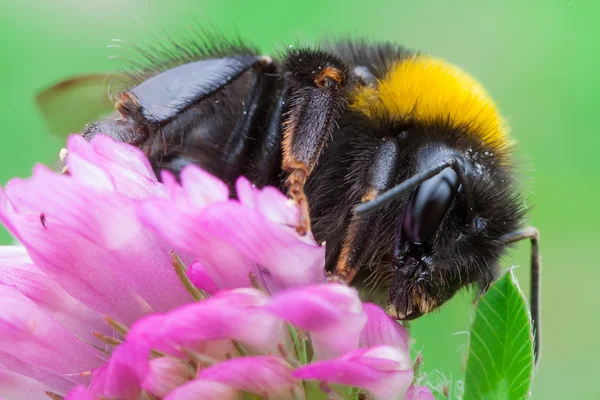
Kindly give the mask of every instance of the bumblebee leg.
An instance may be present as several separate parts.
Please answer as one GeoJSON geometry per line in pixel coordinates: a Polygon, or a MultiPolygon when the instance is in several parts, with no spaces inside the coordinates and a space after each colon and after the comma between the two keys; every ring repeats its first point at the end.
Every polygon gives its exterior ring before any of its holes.
{"type": "MultiPolygon", "coordinates": [[[[376,225],[381,222],[381,214],[377,213],[373,213],[366,216],[359,216],[354,213],[351,218],[342,246],[338,260],[330,280],[333,281],[341,281],[348,284],[351,283],[361,266],[365,261],[365,257],[369,252],[375,238],[370,234],[376,225]]],[[[361,200],[367,201],[378,193],[376,189],[371,185],[361,200]]]]}
{"type": "Polygon", "coordinates": [[[266,130],[260,139],[260,144],[257,148],[253,169],[249,175],[254,183],[259,187],[263,187],[269,184],[276,179],[279,167],[278,162],[281,155],[282,127],[284,110],[289,91],[289,86],[284,81],[284,85],[279,92],[275,103],[272,109],[266,130]]]}
{"type": "Polygon", "coordinates": [[[256,64],[255,68],[247,95],[243,104],[243,111],[228,139],[223,150],[222,168],[229,182],[235,182],[235,179],[244,172],[244,164],[251,146],[258,139],[251,136],[257,129],[257,125],[265,116],[265,109],[268,102],[268,98],[271,94],[275,79],[273,75],[275,68],[273,64],[256,64]]]}
{"type": "MultiPolygon", "coordinates": [[[[375,225],[380,223],[383,216],[381,213],[371,213],[367,215],[361,216],[354,213],[349,224],[337,264],[334,271],[335,275],[347,283],[351,282],[361,266],[365,261],[365,257],[376,239],[372,234],[375,225]]],[[[361,202],[367,202],[373,199],[393,185],[398,166],[398,145],[395,140],[387,139],[382,142],[369,169],[366,179],[367,188],[363,193],[361,202]]]]}
{"type": "Polygon", "coordinates": [[[150,148],[148,140],[152,134],[155,134],[155,129],[144,124],[140,124],[133,118],[127,115],[123,115],[120,119],[104,119],[88,125],[84,129],[81,134],[85,139],[90,140],[97,134],[105,134],[118,141],[133,145],[138,147],[147,154],[150,148]]]}
{"type": "Polygon", "coordinates": [[[531,287],[530,302],[531,314],[533,322],[534,336],[534,351],[536,363],[539,362],[541,342],[540,344],[541,330],[540,318],[541,276],[541,257],[539,251],[539,232],[537,228],[533,227],[514,232],[505,236],[504,240],[507,244],[529,239],[531,242],[531,287]]]}
{"type": "Polygon", "coordinates": [[[300,234],[306,234],[310,229],[309,207],[303,186],[316,165],[319,156],[330,137],[337,120],[346,107],[348,94],[352,79],[347,66],[335,56],[315,50],[302,49],[289,51],[283,62],[283,78],[290,86],[290,96],[284,126],[282,149],[282,168],[288,175],[287,181],[288,193],[299,207],[299,219],[297,230],[300,234]]]}

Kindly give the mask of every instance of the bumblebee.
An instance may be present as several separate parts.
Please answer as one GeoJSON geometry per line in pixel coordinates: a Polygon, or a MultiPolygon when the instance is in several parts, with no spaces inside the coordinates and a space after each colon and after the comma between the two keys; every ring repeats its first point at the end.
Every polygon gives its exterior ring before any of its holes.
{"type": "Polygon", "coordinates": [[[399,320],[411,320],[438,308],[463,287],[475,285],[483,292],[499,273],[499,260],[513,241],[531,240],[531,310],[536,337],[536,355],[539,347],[539,303],[540,259],[538,249],[538,231],[534,228],[521,229],[525,212],[512,158],[513,144],[506,124],[490,96],[475,79],[449,62],[393,44],[353,40],[326,44],[317,49],[290,46],[277,57],[263,56],[256,49],[240,42],[213,38],[166,49],[143,50],[144,61],[132,61],[129,87],[120,92],[116,107],[119,117],[103,119],[86,126],[82,133],[88,139],[100,132],[143,149],[157,172],[165,168],[177,174],[187,164],[196,164],[229,183],[234,197],[234,181],[242,174],[259,187],[271,184],[287,192],[299,207],[298,233],[312,232],[317,241],[326,244],[327,267],[333,278],[351,283],[359,271],[387,284],[390,312],[399,320]]]}

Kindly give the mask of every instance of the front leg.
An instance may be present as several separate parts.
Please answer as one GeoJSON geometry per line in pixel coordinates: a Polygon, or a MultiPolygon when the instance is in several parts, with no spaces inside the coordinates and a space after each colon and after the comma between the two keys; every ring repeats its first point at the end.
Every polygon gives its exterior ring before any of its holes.
{"type": "MultiPolygon", "coordinates": [[[[371,250],[377,239],[372,233],[373,227],[381,223],[383,213],[376,212],[361,216],[354,212],[346,232],[342,248],[335,268],[334,275],[330,280],[340,280],[348,284],[352,281],[362,265],[364,265],[371,250]]],[[[369,168],[363,178],[361,184],[362,193],[361,204],[372,200],[393,186],[398,171],[399,159],[399,146],[395,139],[385,138],[379,143],[377,152],[373,156],[369,168]]]]}
{"type": "Polygon", "coordinates": [[[347,66],[334,55],[316,50],[301,49],[289,51],[283,63],[283,77],[290,88],[287,112],[285,116],[282,148],[283,152],[282,169],[288,174],[287,183],[289,196],[295,201],[299,208],[298,234],[305,235],[310,229],[310,220],[309,207],[304,188],[306,182],[314,168],[322,151],[331,137],[336,122],[345,109],[349,93],[354,81],[347,66]]]}

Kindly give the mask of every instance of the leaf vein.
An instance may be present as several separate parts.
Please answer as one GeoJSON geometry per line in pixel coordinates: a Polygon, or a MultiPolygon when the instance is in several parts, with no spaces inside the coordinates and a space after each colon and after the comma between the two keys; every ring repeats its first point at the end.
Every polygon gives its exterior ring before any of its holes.
{"type": "Polygon", "coordinates": [[[485,298],[482,298],[481,302],[487,306],[497,317],[502,323],[502,325],[506,325],[506,320],[495,310],[493,308],[485,298]]]}
{"type": "MultiPolygon", "coordinates": [[[[501,346],[504,342],[505,341],[501,340],[490,321],[485,317],[484,313],[481,313],[479,314],[485,323],[489,326],[490,330],[495,338],[496,338],[501,346]]],[[[491,306],[489,304],[485,303],[487,305],[491,310],[491,306]]]]}
{"type": "Polygon", "coordinates": [[[499,372],[493,357],[492,353],[489,348],[487,344],[483,341],[479,335],[476,330],[473,330],[472,334],[481,344],[488,354],[490,360],[496,376],[500,376],[499,372]]]}
{"type": "Polygon", "coordinates": [[[492,285],[491,288],[493,289],[505,299],[507,298],[506,294],[501,291],[496,285],[492,285]]]}
{"type": "Polygon", "coordinates": [[[513,346],[514,342],[518,339],[523,332],[529,325],[528,323],[525,323],[521,328],[518,333],[514,335],[510,343],[507,347],[509,348],[513,346]]]}
{"type": "Polygon", "coordinates": [[[491,381],[490,383],[489,377],[485,368],[485,364],[483,362],[473,349],[471,349],[470,355],[472,355],[476,361],[478,361],[481,366],[481,370],[480,370],[485,377],[487,384],[488,388],[492,389],[491,381]]]}
{"type": "MultiPolygon", "coordinates": [[[[509,387],[511,392],[515,390],[511,388],[513,387],[512,386],[517,379],[519,377],[531,367],[531,366],[528,362],[521,370],[521,371],[510,380],[510,385],[509,387]]],[[[525,383],[528,380],[524,380],[525,383]]]]}

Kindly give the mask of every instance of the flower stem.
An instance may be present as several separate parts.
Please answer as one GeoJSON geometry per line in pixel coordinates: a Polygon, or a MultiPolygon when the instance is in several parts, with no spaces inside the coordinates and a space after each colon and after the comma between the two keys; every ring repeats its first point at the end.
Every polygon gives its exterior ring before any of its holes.
{"type": "Polygon", "coordinates": [[[413,380],[413,384],[417,384],[419,382],[420,374],[421,367],[423,363],[423,356],[419,353],[416,358],[413,366],[414,376],[413,380]]]}
{"type": "Polygon", "coordinates": [[[298,330],[294,327],[288,323],[288,328],[292,339],[296,356],[301,365],[306,365],[307,361],[306,347],[304,340],[304,335],[301,335],[298,330]]]}
{"type": "Polygon", "coordinates": [[[198,301],[206,299],[208,297],[205,292],[195,287],[187,275],[185,266],[181,260],[174,251],[170,251],[172,265],[179,279],[185,288],[191,295],[194,300],[198,301]]]}
{"type": "Polygon", "coordinates": [[[299,343],[300,353],[299,359],[302,364],[305,365],[308,363],[308,355],[306,343],[306,333],[298,328],[298,339],[299,343]]]}

